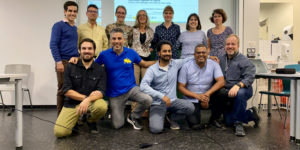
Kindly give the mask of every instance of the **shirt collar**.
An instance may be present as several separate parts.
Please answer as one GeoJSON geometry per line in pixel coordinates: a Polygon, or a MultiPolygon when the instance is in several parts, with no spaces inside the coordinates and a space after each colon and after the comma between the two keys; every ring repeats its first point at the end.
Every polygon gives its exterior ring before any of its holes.
{"type": "MultiPolygon", "coordinates": [[[[159,61],[157,61],[155,65],[157,65],[158,69],[162,70],[160,64],[159,66],[159,61]]],[[[169,65],[168,63],[169,68],[171,68],[173,63],[173,59],[171,59],[169,65]]]]}
{"type": "MultiPolygon", "coordinates": [[[[69,21],[65,18],[64,17],[62,21],[69,24],[69,21]]],[[[74,25],[72,26],[75,26],[76,22],[77,21],[74,21],[74,25]]]]}
{"type": "MultiPolygon", "coordinates": [[[[119,56],[120,56],[127,53],[127,47],[123,47],[123,50],[119,56]]],[[[111,49],[111,53],[115,54],[116,55],[117,55],[115,51],[113,50],[113,46],[111,49]]]]}
{"type": "MultiPolygon", "coordinates": [[[[90,22],[87,22],[88,26],[91,27],[92,26],[90,22]]],[[[98,25],[96,21],[95,27],[96,26],[98,25]]]]}
{"type": "MultiPolygon", "coordinates": [[[[82,62],[82,59],[78,59],[78,61],[77,66],[85,68],[85,67],[82,62]]],[[[93,69],[95,66],[94,60],[91,65],[88,69],[93,69]]]]}

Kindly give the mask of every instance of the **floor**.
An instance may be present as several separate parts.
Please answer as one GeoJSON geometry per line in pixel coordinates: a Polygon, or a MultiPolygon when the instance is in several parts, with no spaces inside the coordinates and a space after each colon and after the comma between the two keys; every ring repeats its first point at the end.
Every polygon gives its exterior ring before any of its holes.
{"type": "MultiPolygon", "coordinates": [[[[88,130],[87,126],[80,127],[80,133],[67,138],[59,139],[56,138],[53,133],[53,124],[49,123],[28,115],[24,115],[24,127],[23,150],[60,150],[103,149],[123,150],[126,149],[139,149],[139,144],[144,143],[153,145],[144,149],[155,150],[172,150],[176,149],[185,150],[205,149],[216,150],[224,149],[229,150],[235,149],[252,150],[266,149],[277,150],[294,149],[292,150],[300,149],[300,145],[289,142],[289,128],[283,130],[283,120],[280,120],[278,113],[274,109],[273,114],[271,119],[267,119],[266,111],[261,112],[262,121],[259,128],[253,128],[253,123],[250,123],[245,127],[247,136],[243,137],[236,137],[231,128],[227,128],[224,130],[217,129],[213,127],[209,127],[200,131],[189,130],[183,123],[184,130],[175,131],[168,129],[163,133],[156,135],[150,133],[146,125],[144,130],[140,131],[133,130],[131,126],[127,123],[122,129],[118,130],[111,129],[110,119],[100,120],[98,126],[100,133],[92,135],[87,132],[88,130]]],[[[11,116],[7,115],[10,110],[0,111],[0,150],[8,150],[15,149],[15,127],[16,117],[14,112],[11,116]]],[[[31,114],[45,120],[55,122],[56,118],[56,108],[34,108],[33,110],[27,109],[23,110],[27,114],[31,114]]],[[[203,122],[205,123],[208,119],[210,112],[206,110],[201,112],[203,113],[203,122]]],[[[147,120],[143,121],[146,124],[147,120]]]]}

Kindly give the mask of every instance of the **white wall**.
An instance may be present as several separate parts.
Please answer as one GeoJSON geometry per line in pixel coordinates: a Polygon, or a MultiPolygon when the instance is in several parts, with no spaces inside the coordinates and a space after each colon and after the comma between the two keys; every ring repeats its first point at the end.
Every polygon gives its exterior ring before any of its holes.
{"type": "MultiPolygon", "coordinates": [[[[54,69],[54,62],[49,47],[49,43],[52,25],[57,21],[63,18],[63,0],[1,0],[0,3],[0,40],[1,50],[0,61],[0,72],[3,73],[5,64],[30,64],[32,68],[32,75],[29,81],[31,86],[29,87],[32,92],[32,96],[33,104],[38,105],[43,105],[47,104],[52,105],[56,105],[56,75],[54,69]]],[[[4,102],[9,105],[15,102],[10,100],[12,94],[6,92],[4,95],[4,102]]],[[[27,94],[25,95],[24,104],[28,104],[27,94]]]]}
{"type": "MultiPolygon", "coordinates": [[[[33,105],[56,105],[56,88],[57,82],[54,67],[54,62],[49,47],[49,43],[52,25],[63,18],[63,4],[66,0],[1,0],[0,3],[0,43],[1,47],[0,64],[0,73],[3,73],[5,63],[6,64],[18,64],[16,63],[29,64],[32,66],[32,75],[29,81],[31,86],[29,87],[32,92],[33,105]]],[[[233,27],[235,25],[234,12],[234,3],[236,0],[214,0],[199,0],[199,12],[204,31],[214,26],[208,19],[211,14],[213,9],[218,8],[223,8],[227,12],[229,20],[225,24],[233,27]]],[[[247,17],[245,20],[245,36],[246,41],[252,41],[258,38],[256,27],[258,20],[258,15],[252,11],[259,11],[259,6],[256,5],[257,0],[246,0],[250,3],[249,6],[245,6],[247,17]],[[250,15],[254,13],[254,17],[250,15]]],[[[114,10],[110,8],[114,7],[110,1],[111,0],[104,0],[103,13],[103,23],[109,23],[114,21],[112,21],[114,10]]],[[[4,102],[9,105],[15,103],[12,100],[12,93],[4,93],[4,102]]],[[[28,99],[26,95],[23,103],[28,104],[28,99]]],[[[86,8],[79,8],[79,10],[86,10],[86,8]]],[[[183,29],[185,29],[185,25],[183,25],[183,29]]]]}
{"type": "Polygon", "coordinates": [[[269,25],[268,28],[268,40],[272,40],[272,34],[274,38],[276,37],[280,37],[281,40],[282,38],[283,33],[283,29],[285,26],[292,25],[293,23],[293,4],[291,3],[261,3],[260,6],[260,20],[265,19],[267,18],[268,20],[269,25]]]}

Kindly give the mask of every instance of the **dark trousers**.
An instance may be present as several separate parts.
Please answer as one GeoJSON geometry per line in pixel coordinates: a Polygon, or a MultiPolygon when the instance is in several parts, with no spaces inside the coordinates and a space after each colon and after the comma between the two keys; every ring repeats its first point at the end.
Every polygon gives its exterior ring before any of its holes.
{"type": "MultiPolygon", "coordinates": [[[[64,72],[58,72],[56,71],[56,67],[55,65],[55,69],[57,76],[57,84],[58,82],[57,87],[58,87],[57,92],[57,114],[59,115],[61,111],[64,104],[64,99],[65,97],[62,90],[64,78],[64,72]]],[[[65,70],[68,63],[68,61],[66,60],[62,60],[63,66],[64,64],[64,68],[65,70]]]]}
{"type": "Polygon", "coordinates": [[[235,123],[247,123],[254,120],[252,113],[250,110],[246,110],[247,106],[247,102],[252,96],[253,92],[252,87],[247,87],[249,88],[242,88],[238,91],[237,96],[233,98],[229,98],[228,95],[228,94],[222,96],[226,98],[228,102],[226,112],[225,110],[224,118],[227,125],[232,125],[235,123]]]}
{"type": "MultiPolygon", "coordinates": [[[[210,122],[216,120],[220,118],[223,113],[224,113],[226,109],[225,104],[226,106],[226,99],[222,98],[222,96],[226,94],[226,90],[225,88],[221,88],[221,89],[212,94],[210,98],[209,105],[210,110],[211,108],[211,113],[210,122]]],[[[193,114],[188,116],[187,117],[187,121],[190,127],[194,126],[192,125],[197,125],[201,123],[201,104],[200,102],[198,103],[193,103],[195,107],[195,110],[193,114]]]]}

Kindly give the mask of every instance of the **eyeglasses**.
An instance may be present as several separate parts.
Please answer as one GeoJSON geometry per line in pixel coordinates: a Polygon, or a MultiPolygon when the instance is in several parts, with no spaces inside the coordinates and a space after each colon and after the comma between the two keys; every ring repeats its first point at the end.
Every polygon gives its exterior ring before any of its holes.
{"type": "Polygon", "coordinates": [[[142,14],[140,15],[137,16],[139,17],[146,17],[148,15],[142,14]]]}
{"type": "Polygon", "coordinates": [[[87,10],[89,11],[86,12],[91,13],[98,13],[98,11],[87,10]]]}
{"type": "Polygon", "coordinates": [[[125,12],[117,12],[117,14],[125,15],[125,12]]]}

